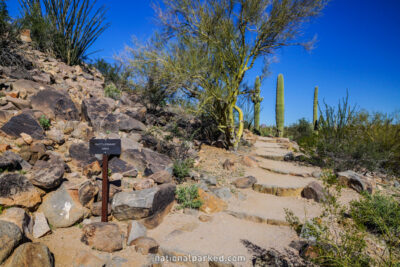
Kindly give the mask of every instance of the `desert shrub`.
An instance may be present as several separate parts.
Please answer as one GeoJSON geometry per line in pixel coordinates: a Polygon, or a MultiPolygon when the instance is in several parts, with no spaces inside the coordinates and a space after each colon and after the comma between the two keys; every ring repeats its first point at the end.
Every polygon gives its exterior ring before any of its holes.
{"type": "Polygon", "coordinates": [[[299,218],[293,214],[290,210],[286,210],[286,219],[293,229],[303,238],[309,240],[309,248],[315,256],[308,259],[320,266],[373,266],[374,262],[367,252],[366,234],[350,219],[346,215],[346,207],[337,201],[341,194],[341,187],[336,184],[336,176],[331,172],[324,172],[321,178],[323,181],[326,192],[330,192],[322,202],[323,211],[321,215],[305,222],[301,223],[299,218]]]}
{"type": "Polygon", "coordinates": [[[0,39],[3,40],[3,39],[8,32],[9,28],[9,17],[7,7],[5,1],[6,0],[1,0],[0,3],[0,39]]]}
{"type": "Polygon", "coordinates": [[[22,25],[29,28],[33,39],[39,48],[47,52],[51,51],[62,60],[69,65],[79,64],[87,56],[87,52],[89,48],[104,31],[109,25],[104,23],[105,19],[105,10],[103,6],[96,10],[93,10],[96,0],[68,0],[64,1],[58,0],[39,0],[35,1],[27,0],[19,0],[23,11],[21,22],[22,25]]]}
{"type": "Polygon", "coordinates": [[[107,97],[111,98],[115,100],[119,99],[121,96],[121,92],[113,83],[110,83],[105,87],[104,91],[104,95],[107,97]]]}
{"type": "Polygon", "coordinates": [[[113,83],[120,91],[132,89],[132,87],[129,81],[129,72],[125,69],[123,65],[117,62],[116,62],[112,64],[108,62],[103,59],[98,59],[93,62],[95,63],[89,64],[93,67],[94,67],[101,72],[105,80],[105,84],[113,83]]]}
{"type": "Polygon", "coordinates": [[[50,120],[44,115],[43,115],[39,118],[39,122],[43,129],[45,130],[49,130],[51,125],[50,122],[50,120]]]}
{"type": "Polygon", "coordinates": [[[275,127],[271,126],[261,125],[260,128],[260,135],[266,137],[271,136],[275,136],[273,135],[277,132],[276,131],[275,127]]]}
{"type": "Polygon", "coordinates": [[[188,177],[191,169],[193,166],[193,160],[189,158],[188,159],[182,160],[175,160],[173,166],[173,173],[176,178],[177,178],[178,182],[182,182],[184,178],[188,177]]]}
{"type": "Polygon", "coordinates": [[[361,200],[351,202],[350,215],[362,228],[366,228],[370,232],[379,236],[385,241],[386,247],[386,254],[382,258],[382,262],[387,266],[396,266],[400,265],[400,204],[393,197],[380,194],[371,195],[364,192],[361,200]]]}
{"type": "Polygon", "coordinates": [[[312,123],[310,123],[304,118],[302,118],[298,120],[298,122],[293,124],[288,127],[286,127],[284,132],[284,136],[299,143],[301,143],[306,139],[310,138],[314,133],[312,123]]]}
{"type": "Polygon", "coordinates": [[[340,101],[337,108],[329,106],[325,103],[325,110],[320,112],[321,114],[319,121],[319,130],[312,135],[302,138],[299,143],[303,149],[311,155],[314,163],[321,166],[333,168],[338,171],[347,169],[377,171],[390,174],[399,175],[400,171],[398,167],[400,163],[400,126],[399,122],[395,120],[395,117],[380,113],[371,114],[365,111],[357,111],[356,107],[351,107],[348,102],[348,96],[340,101]]]}
{"type": "Polygon", "coordinates": [[[5,209],[3,205],[0,205],[0,215],[3,213],[4,209],[5,209]]]}
{"type": "Polygon", "coordinates": [[[178,208],[182,209],[185,208],[197,209],[201,207],[202,203],[203,202],[199,199],[198,188],[196,185],[191,185],[189,186],[182,186],[177,188],[176,193],[176,197],[177,201],[179,204],[178,208]]]}

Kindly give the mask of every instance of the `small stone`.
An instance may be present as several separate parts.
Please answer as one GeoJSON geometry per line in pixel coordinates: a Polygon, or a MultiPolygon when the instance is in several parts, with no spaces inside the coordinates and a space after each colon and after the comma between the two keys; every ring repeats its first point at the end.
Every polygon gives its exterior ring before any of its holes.
{"type": "Polygon", "coordinates": [[[135,245],[135,251],[140,252],[142,255],[155,254],[158,252],[159,245],[153,238],[147,237],[140,237],[131,243],[131,245],[135,245]]]}
{"type": "Polygon", "coordinates": [[[326,193],[322,186],[318,183],[314,181],[314,182],[309,183],[302,191],[301,194],[302,197],[308,199],[312,199],[317,202],[321,202],[325,200],[326,198],[326,193]]]}
{"type": "Polygon", "coordinates": [[[121,181],[123,177],[123,175],[119,173],[112,173],[110,177],[109,176],[109,181],[121,181]]]}
{"type": "Polygon", "coordinates": [[[232,184],[236,187],[241,189],[250,188],[254,185],[253,184],[257,183],[257,179],[255,177],[251,176],[246,176],[248,177],[244,177],[236,179],[232,184]]]}
{"type": "Polygon", "coordinates": [[[87,165],[83,168],[83,174],[89,178],[101,174],[102,170],[102,169],[98,161],[95,161],[87,165]]]}
{"type": "Polygon", "coordinates": [[[21,133],[20,135],[21,137],[24,141],[26,143],[30,145],[33,141],[33,140],[31,136],[25,133],[21,133]]]}
{"type": "Polygon", "coordinates": [[[338,179],[341,184],[353,189],[359,193],[366,191],[370,193],[374,192],[374,187],[367,177],[361,175],[353,171],[349,170],[348,171],[340,172],[338,174],[338,179]]]}
{"type": "Polygon", "coordinates": [[[213,213],[222,211],[226,209],[227,207],[227,203],[217,197],[207,193],[201,189],[199,188],[198,190],[199,194],[199,198],[202,202],[202,206],[200,207],[200,211],[202,211],[209,214],[209,213],[213,213]]]}
{"type": "Polygon", "coordinates": [[[79,187],[78,192],[80,203],[84,206],[85,206],[95,199],[94,198],[97,194],[99,190],[97,186],[95,185],[90,181],[86,181],[79,187]]]}
{"type": "Polygon", "coordinates": [[[223,162],[223,167],[225,170],[232,171],[236,169],[235,167],[235,163],[229,159],[226,159],[224,163],[223,162]]]}
{"type": "Polygon", "coordinates": [[[127,244],[128,246],[132,245],[132,242],[141,237],[145,237],[147,232],[147,228],[144,225],[137,221],[133,221],[128,224],[128,229],[127,236],[128,234],[127,240],[127,244]]]}
{"type": "Polygon", "coordinates": [[[232,196],[231,190],[230,189],[226,187],[221,187],[223,188],[218,188],[210,190],[218,197],[218,198],[226,200],[231,198],[232,196]]]}
{"type": "Polygon", "coordinates": [[[38,238],[45,236],[47,233],[51,232],[51,230],[47,222],[47,220],[43,212],[37,212],[35,215],[35,217],[33,229],[33,237],[37,239],[38,238]]]}
{"type": "Polygon", "coordinates": [[[133,189],[137,191],[138,190],[148,189],[154,186],[154,181],[151,179],[142,179],[144,180],[135,181],[133,184],[133,189]]]}
{"type": "Polygon", "coordinates": [[[92,223],[84,226],[82,230],[83,232],[81,239],[82,242],[91,247],[98,250],[106,252],[112,252],[120,250],[123,248],[123,237],[117,224],[112,223],[99,222],[95,223],[92,223]]]}
{"type": "Polygon", "coordinates": [[[47,137],[51,140],[58,144],[63,144],[65,142],[64,133],[60,130],[54,128],[52,129],[46,133],[47,137]]]}
{"type": "Polygon", "coordinates": [[[244,166],[251,167],[258,167],[257,161],[255,160],[251,157],[247,156],[243,156],[241,160],[241,162],[244,166]]]}
{"type": "Polygon", "coordinates": [[[98,257],[87,251],[79,251],[78,255],[75,257],[74,258],[74,263],[73,267],[101,267],[105,266],[105,264],[103,260],[98,257]]]}
{"type": "Polygon", "coordinates": [[[147,178],[154,180],[157,184],[161,184],[168,183],[172,182],[173,178],[171,173],[165,170],[154,173],[147,178]]]}
{"type": "Polygon", "coordinates": [[[52,255],[48,247],[42,244],[38,243],[24,243],[15,250],[11,258],[11,260],[8,266],[11,267],[30,267],[34,266],[47,267],[54,267],[54,260],[52,255]]]}
{"type": "Polygon", "coordinates": [[[121,187],[124,189],[133,189],[134,184],[136,181],[132,178],[125,177],[121,179],[121,187]]]}
{"type": "Polygon", "coordinates": [[[313,177],[318,179],[319,178],[321,177],[322,173],[319,171],[313,171],[312,174],[313,177]]]}
{"type": "Polygon", "coordinates": [[[212,221],[212,217],[207,215],[201,215],[197,218],[202,222],[208,222],[212,221]]]}

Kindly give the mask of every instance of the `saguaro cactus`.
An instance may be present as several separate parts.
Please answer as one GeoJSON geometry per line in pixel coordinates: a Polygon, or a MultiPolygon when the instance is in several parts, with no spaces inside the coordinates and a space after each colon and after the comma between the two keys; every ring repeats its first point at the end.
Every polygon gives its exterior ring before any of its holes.
{"type": "Polygon", "coordinates": [[[314,90],[314,94],[313,109],[313,124],[314,130],[317,130],[318,118],[318,86],[316,86],[314,90]]]}
{"type": "Polygon", "coordinates": [[[276,94],[276,120],[277,134],[278,138],[283,136],[284,126],[284,79],[282,74],[279,74],[278,77],[277,81],[276,94]]]}
{"type": "Polygon", "coordinates": [[[260,122],[260,104],[263,100],[263,97],[260,97],[260,89],[261,83],[259,77],[257,77],[255,83],[254,87],[254,91],[251,97],[251,99],[254,105],[254,127],[255,131],[259,133],[260,128],[259,124],[260,122]]]}

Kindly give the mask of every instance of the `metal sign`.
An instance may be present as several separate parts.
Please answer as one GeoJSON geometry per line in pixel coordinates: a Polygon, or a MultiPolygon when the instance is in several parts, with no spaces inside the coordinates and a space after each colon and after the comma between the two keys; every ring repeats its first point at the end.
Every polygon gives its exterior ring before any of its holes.
{"type": "Polygon", "coordinates": [[[108,204],[109,200],[108,183],[108,155],[117,155],[121,154],[121,139],[90,139],[89,146],[90,154],[103,154],[102,163],[102,211],[101,222],[108,222],[108,204]]]}
{"type": "Polygon", "coordinates": [[[121,140],[119,139],[91,139],[89,145],[90,154],[98,154],[113,155],[117,155],[121,154],[121,140]]]}

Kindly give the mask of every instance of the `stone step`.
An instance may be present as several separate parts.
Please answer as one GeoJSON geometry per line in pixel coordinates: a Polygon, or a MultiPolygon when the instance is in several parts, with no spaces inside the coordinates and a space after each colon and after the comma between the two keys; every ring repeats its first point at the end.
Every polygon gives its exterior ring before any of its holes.
{"type": "Polygon", "coordinates": [[[287,221],[283,221],[278,219],[272,219],[259,216],[251,214],[244,212],[239,212],[227,210],[226,213],[235,217],[239,219],[241,219],[257,223],[261,223],[278,226],[289,226],[289,224],[287,221]]]}
{"type": "Polygon", "coordinates": [[[280,174],[267,171],[261,168],[245,168],[245,176],[252,176],[256,178],[257,182],[253,186],[253,190],[261,193],[270,194],[278,196],[300,196],[303,189],[308,184],[317,179],[311,178],[305,178],[296,176],[280,174]]]}
{"type": "Polygon", "coordinates": [[[293,162],[279,162],[274,160],[266,159],[260,159],[258,162],[258,166],[263,169],[272,172],[280,174],[296,176],[303,177],[313,177],[312,173],[320,171],[319,168],[314,167],[300,166],[293,162]]]}

